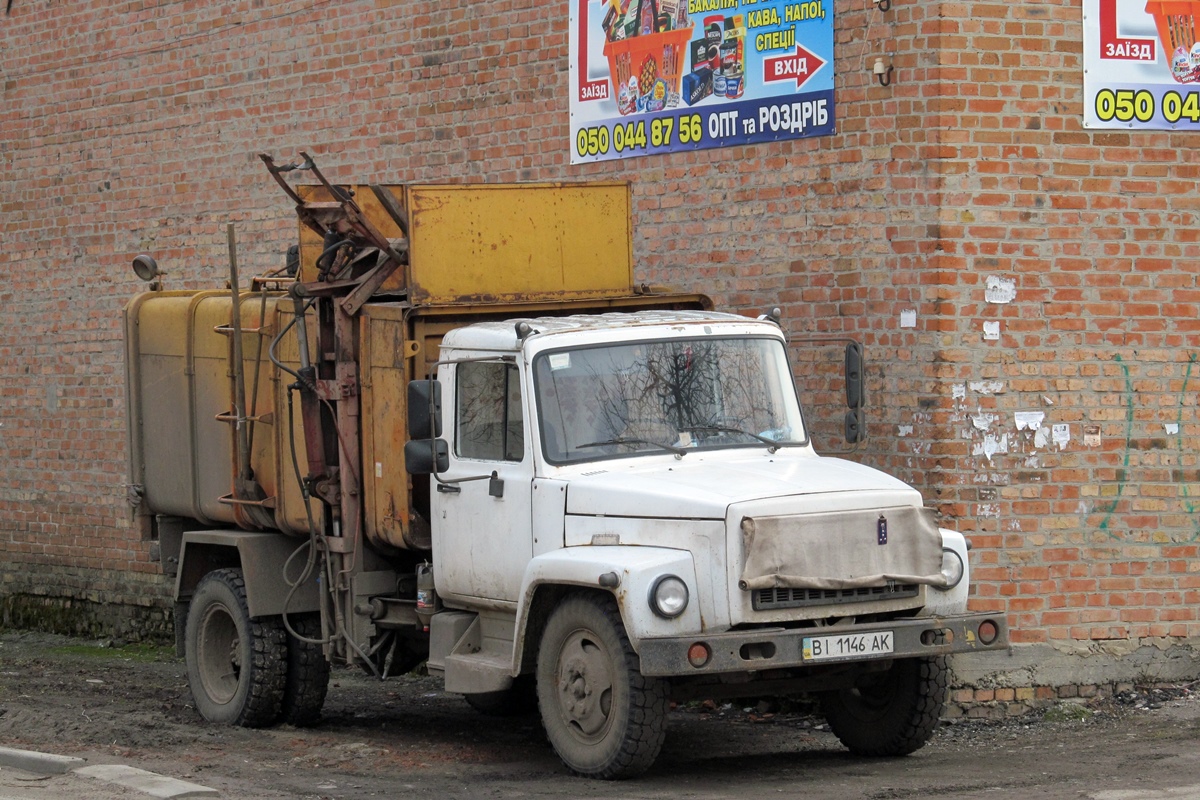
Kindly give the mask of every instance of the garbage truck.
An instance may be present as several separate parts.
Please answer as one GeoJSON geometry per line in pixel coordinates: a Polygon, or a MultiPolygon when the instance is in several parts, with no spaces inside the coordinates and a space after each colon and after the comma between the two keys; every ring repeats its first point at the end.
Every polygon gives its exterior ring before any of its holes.
{"type": "MultiPolygon", "coordinates": [[[[209,722],[246,726],[317,724],[333,666],[357,666],[385,679],[421,666],[485,714],[540,713],[548,740],[570,772],[600,779],[628,778],[649,769],[662,748],[671,702],[806,694],[816,699],[833,733],[854,753],[877,757],[910,754],[931,738],[947,696],[947,656],[1007,648],[1004,616],[969,612],[968,544],[961,534],[940,526],[916,489],[876,469],[816,452],[796,386],[792,349],[777,312],[756,317],[720,312],[707,297],[635,283],[630,186],[620,183],[418,185],[331,183],[306,153],[289,165],[261,155],[269,173],[295,205],[300,235],[279,267],[242,281],[234,226],[228,227],[229,283],[206,291],[172,291],[152,254],[137,255],[133,268],[150,286],[125,307],[130,502],[151,551],[174,584],[176,631],[196,709],[209,722]]],[[[862,440],[865,397],[862,349],[852,342],[845,348],[846,438],[862,440]]]]}

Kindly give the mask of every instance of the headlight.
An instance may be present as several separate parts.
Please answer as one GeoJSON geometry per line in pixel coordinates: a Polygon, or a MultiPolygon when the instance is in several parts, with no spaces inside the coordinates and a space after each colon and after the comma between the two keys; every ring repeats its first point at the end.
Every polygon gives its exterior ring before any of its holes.
{"type": "Polygon", "coordinates": [[[962,579],[965,571],[963,560],[955,550],[945,547],[942,552],[942,559],[941,574],[946,584],[935,588],[949,590],[957,586],[962,579]]]}
{"type": "Polygon", "coordinates": [[[664,619],[673,619],[682,614],[686,608],[689,600],[689,594],[685,582],[679,577],[672,575],[665,575],[656,580],[650,591],[649,604],[653,612],[664,619]]]}

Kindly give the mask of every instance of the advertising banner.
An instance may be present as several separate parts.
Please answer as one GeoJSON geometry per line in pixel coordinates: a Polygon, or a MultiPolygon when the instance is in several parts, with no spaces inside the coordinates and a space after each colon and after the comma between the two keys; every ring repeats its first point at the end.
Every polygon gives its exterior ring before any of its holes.
{"type": "Polygon", "coordinates": [[[831,134],[834,130],[833,59],[833,0],[570,0],[571,164],[831,134]]]}
{"type": "Polygon", "coordinates": [[[1159,129],[1200,130],[1200,44],[1196,39],[1200,10],[1199,0],[1083,0],[1084,56],[1084,124],[1086,128],[1111,129],[1159,129]]]}

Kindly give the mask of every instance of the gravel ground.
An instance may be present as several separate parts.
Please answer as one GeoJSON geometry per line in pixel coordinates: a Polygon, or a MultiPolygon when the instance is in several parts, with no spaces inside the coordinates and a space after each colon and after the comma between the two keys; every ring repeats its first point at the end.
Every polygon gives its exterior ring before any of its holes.
{"type": "Polygon", "coordinates": [[[363,798],[388,796],[491,797],[760,797],[763,793],[810,798],[1007,797],[1080,798],[1123,787],[1136,792],[1194,785],[1200,797],[1200,704],[1194,684],[1140,688],[1110,698],[1061,703],[1039,715],[1001,721],[967,720],[944,724],[927,747],[907,758],[874,760],[850,757],[807,703],[772,699],[749,704],[693,702],[672,711],[667,743],[653,771],[637,781],[614,784],[570,778],[549,748],[536,715],[498,720],[478,715],[461,698],[443,693],[436,680],[412,674],[382,683],[354,670],[336,669],[320,726],[307,730],[284,726],[259,731],[205,724],[192,705],[184,668],[171,649],[113,645],[39,634],[0,631],[0,745],[83,757],[94,763],[124,763],[217,788],[227,797],[363,798]]]}

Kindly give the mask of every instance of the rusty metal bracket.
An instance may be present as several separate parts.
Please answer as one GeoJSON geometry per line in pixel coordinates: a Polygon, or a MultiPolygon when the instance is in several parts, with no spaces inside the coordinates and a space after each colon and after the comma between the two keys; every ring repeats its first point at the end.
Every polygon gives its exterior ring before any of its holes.
{"type": "Polygon", "coordinates": [[[331,184],[320,171],[313,162],[311,156],[302,150],[300,154],[305,160],[305,164],[311,164],[311,172],[336,200],[345,215],[348,230],[342,230],[340,226],[336,229],[345,234],[357,233],[368,242],[394,261],[396,267],[403,266],[404,257],[392,247],[391,242],[374,227],[348,192],[331,184]]]}
{"type": "Polygon", "coordinates": [[[394,195],[384,186],[377,184],[369,184],[370,189],[383,208],[397,225],[406,239],[409,237],[409,227],[406,211],[397,201],[394,195]]]}
{"type": "Polygon", "coordinates": [[[319,399],[331,402],[358,396],[359,392],[357,381],[352,379],[323,379],[316,382],[317,395],[319,399]]]}
{"type": "Polygon", "coordinates": [[[377,263],[362,275],[352,280],[332,282],[323,282],[337,287],[333,292],[320,291],[311,285],[306,286],[308,296],[325,296],[347,294],[341,305],[344,311],[353,317],[396,269],[405,269],[408,259],[408,224],[403,209],[390,192],[382,186],[371,186],[372,190],[382,207],[404,233],[406,239],[394,242],[385,237],[370,221],[348,190],[330,183],[317,166],[311,155],[301,150],[302,163],[277,166],[270,155],[261,152],[260,157],[275,180],[297,204],[296,212],[303,223],[322,235],[332,230],[359,248],[374,248],[378,253],[377,263]],[[293,169],[309,171],[326,190],[331,200],[305,201],[282,176],[293,169]]]}
{"type": "Polygon", "coordinates": [[[395,262],[381,253],[379,263],[368,272],[362,276],[357,287],[353,289],[341,303],[342,309],[351,316],[357,315],[363,304],[367,302],[374,293],[395,270],[397,266],[395,262]]]}
{"type": "Polygon", "coordinates": [[[218,498],[218,502],[222,504],[240,507],[269,509],[274,510],[277,506],[277,499],[273,496],[269,496],[265,498],[256,500],[252,499],[244,499],[233,494],[229,495],[224,495],[218,498]]]}
{"type": "MultiPolygon", "coordinates": [[[[239,419],[250,422],[256,422],[269,425],[274,423],[274,412],[267,412],[260,415],[246,414],[239,419]]],[[[234,423],[239,420],[238,415],[233,411],[215,415],[214,419],[218,421],[234,423]]]]}
{"type": "Polygon", "coordinates": [[[303,164],[290,164],[276,167],[272,156],[260,152],[259,156],[264,162],[271,175],[289,196],[299,205],[303,205],[304,201],[300,197],[281,175],[285,173],[296,170],[309,170],[315,166],[308,158],[303,164]]]}

